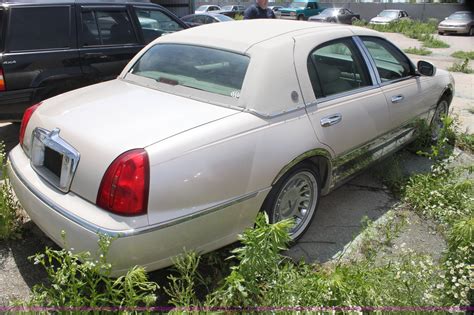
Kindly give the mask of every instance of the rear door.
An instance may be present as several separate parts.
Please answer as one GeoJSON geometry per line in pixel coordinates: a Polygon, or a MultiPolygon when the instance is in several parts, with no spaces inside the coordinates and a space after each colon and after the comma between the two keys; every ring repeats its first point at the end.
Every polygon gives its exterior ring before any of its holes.
{"type": "Polygon", "coordinates": [[[81,6],[78,10],[78,27],[81,64],[83,72],[87,75],[88,79],[96,82],[113,79],[119,74],[124,67],[131,59],[144,45],[140,39],[133,24],[130,7],[123,5],[116,5],[112,6],[81,6]]]}

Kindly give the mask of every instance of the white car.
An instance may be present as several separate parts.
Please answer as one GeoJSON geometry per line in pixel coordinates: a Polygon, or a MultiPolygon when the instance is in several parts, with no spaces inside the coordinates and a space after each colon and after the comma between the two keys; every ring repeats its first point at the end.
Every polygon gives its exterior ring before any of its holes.
{"type": "Polygon", "coordinates": [[[117,79],[62,94],[27,109],[21,125],[20,144],[9,153],[9,172],[15,193],[32,220],[51,238],[62,247],[61,230],[66,231],[68,245],[76,251],[95,251],[99,232],[117,237],[110,248],[109,259],[114,265],[114,274],[121,274],[133,265],[143,265],[149,270],[165,267],[186,248],[205,253],[234,242],[244,229],[252,226],[258,211],[267,211],[272,222],[293,217],[292,239],[297,240],[310,225],[320,198],[374,161],[395,151],[414,138],[418,118],[432,123],[435,137],[442,113],[446,113],[454,91],[453,78],[445,71],[437,70],[429,63],[420,61],[417,69],[403,52],[375,31],[349,26],[277,20],[252,20],[207,25],[158,38],[134,57],[117,79]]]}
{"type": "Polygon", "coordinates": [[[384,10],[381,12],[375,17],[370,20],[369,24],[378,25],[387,25],[390,23],[395,22],[400,20],[409,19],[409,16],[407,12],[403,10],[384,10]]]}
{"type": "Polygon", "coordinates": [[[222,10],[221,7],[220,7],[216,5],[202,5],[195,10],[195,14],[204,13],[218,13],[222,10]]]}

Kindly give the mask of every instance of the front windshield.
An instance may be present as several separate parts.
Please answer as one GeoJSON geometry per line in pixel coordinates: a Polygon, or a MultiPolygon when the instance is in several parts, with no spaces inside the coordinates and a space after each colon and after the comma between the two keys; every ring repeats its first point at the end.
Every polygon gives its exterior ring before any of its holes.
{"type": "Polygon", "coordinates": [[[307,3],[305,2],[295,2],[291,3],[289,7],[292,8],[302,8],[306,7],[307,3]]]}
{"type": "Polygon", "coordinates": [[[199,7],[195,10],[198,11],[205,11],[207,8],[207,6],[203,6],[205,5],[199,7]]]}
{"type": "Polygon", "coordinates": [[[454,13],[448,17],[448,19],[455,20],[470,20],[474,17],[469,13],[454,13]]]}
{"type": "Polygon", "coordinates": [[[378,15],[382,17],[393,18],[397,18],[398,16],[398,12],[396,11],[383,11],[378,15]]]}
{"type": "Polygon", "coordinates": [[[232,11],[233,7],[234,6],[229,5],[227,6],[222,7],[222,10],[225,11],[232,11]]]}
{"type": "Polygon", "coordinates": [[[212,48],[201,47],[197,46],[176,44],[158,44],[147,50],[134,65],[130,72],[136,75],[156,80],[159,83],[171,85],[178,85],[231,97],[238,98],[240,93],[249,62],[249,57],[244,55],[212,48]]]}
{"type": "Polygon", "coordinates": [[[337,15],[337,13],[338,9],[329,8],[331,9],[326,9],[320,13],[320,16],[332,16],[337,15]]]}

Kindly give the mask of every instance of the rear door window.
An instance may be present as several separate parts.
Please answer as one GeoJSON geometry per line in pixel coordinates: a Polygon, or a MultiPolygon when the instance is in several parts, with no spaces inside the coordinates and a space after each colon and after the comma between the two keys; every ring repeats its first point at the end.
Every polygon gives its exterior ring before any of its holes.
{"type": "Polygon", "coordinates": [[[72,37],[70,24],[71,14],[71,10],[70,6],[51,6],[47,7],[16,7],[11,10],[7,50],[12,51],[20,51],[50,49],[62,49],[71,47],[71,39],[72,37]]]}
{"type": "Polygon", "coordinates": [[[183,27],[171,17],[159,10],[154,9],[142,8],[135,8],[138,20],[144,36],[145,43],[148,43],[159,37],[164,34],[173,32],[178,31],[183,29],[183,27]]]}
{"type": "Polygon", "coordinates": [[[130,19],[126,10],[109,10],[94,9],[90,10],[82,10],[82,36],[83,46],[110,45],[133,44],[137,43],[138,41],[130,19]]]}

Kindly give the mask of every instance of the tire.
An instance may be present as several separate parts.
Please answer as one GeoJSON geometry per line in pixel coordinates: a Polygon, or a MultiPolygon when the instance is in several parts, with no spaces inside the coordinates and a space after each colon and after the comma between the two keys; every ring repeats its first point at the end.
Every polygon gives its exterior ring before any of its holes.
{"type": "Polygon", "coordinates": [[[319,175],[312,164],[304,162],[296,166],[279,179],[270,192],[265,201],[261,209],[269,215],[270,223],[275,223],[288,218],[294,218],[295,224],[291,231],[291,240],[295,241],[299,239],[309,227],[313,219],[319,203],[321,187],[319,175]]]}
{"type": "Polygon", "coordinates": [[[304,15],[299,15],[297,18],[297,20],[303,21],[304,19],[304,15]]]}
{"type": "Polygon", "coordinates": [[[445,126],[444,125],[442,121],[442,116],[448,114],[449,106],[448,101],[445,99],[441,99],[439,103],[438,104],[430,124],[431,134],[431,139],[434,143],[438,140],[440,133],[441,129],[445,126]]]}
{"type": "Polygon", "coordinates": [[[471,27],[468,34],[470,36],[474,36],[474,27],[471,27]]]}
{"type": "Polygon", "coordinates": [[[444,35],[444,33],[440,31],[438,31],[438,35],[444,35]]]}

